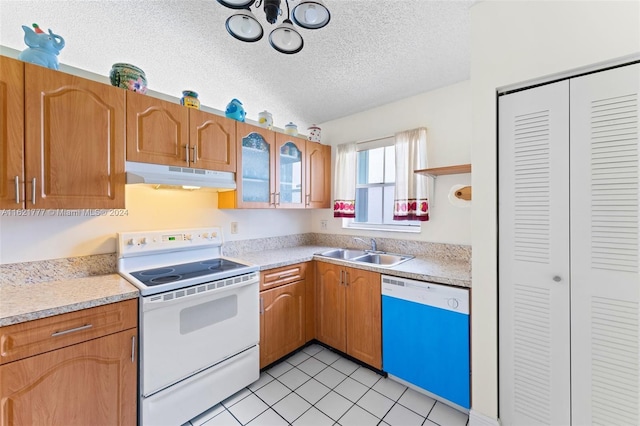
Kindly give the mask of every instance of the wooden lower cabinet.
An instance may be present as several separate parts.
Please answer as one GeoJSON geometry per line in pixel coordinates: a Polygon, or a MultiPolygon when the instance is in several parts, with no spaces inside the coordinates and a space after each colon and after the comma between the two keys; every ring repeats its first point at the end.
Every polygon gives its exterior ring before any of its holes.
{"type": "Polygon", "coordinates": [[[306,326],[305,317],[305,281],[300,281],[264,291],[260,293],[262,310],[260,348],[260,367],[268,365],[305,344],[305,330],[306,326]]]}
{"type": "Polygon", "coordinates": [[[133,327],[95,338],[89,336],[93,329],[105,329],[120,321],[123,328],[132,326],[130,317],[137,321],[137,300],[123,302],[0,328],[3,351],[14,346],[17,354],[23,345],[30,351],[38,351],[34,356],[23,356],[19,359],[0,365],[0,425],[79,425],[135,425],[137,417],[137,326],[134,321],[133,327]],[[84,341],[58,348],[57,338],[69,340],[74,336],[86,337],[84,341]],[[60,329],[56,324],[69,324],[79,320],[84,326],[60,329]],[[62,330],[53,333],[47,332],[47,338],[52,344],[46,349],[45,334],[40,332],[44,329],[50,329],[53,325],[53,329],[62,330]],[[96,311],[96,315],[82,315],[96,311]]]}
{"type": "Polygon", "coordinates": [[[316,339],[342,352],[346,352],[346,319],[345,315],[346,303],[346,295],[342,277],[344,267],[342,266],[328,263],[316,262],[316,339]]]}
{"type": "Polygon", "coordinates": [[[132,361],[131,347],[135,332],[125,331],[104,337],[0,366],[0,405],[0,422],[1,426],[46,424],[59,425],[134,425],[136,421],[136,385],[137,363],[132,361]]]}
{"type": "Polygon", "coordinates": [[[382,369],[381,324],[381,286],[379,273],[322,262],[316,262],[316,339],[336,349],[346,353],[378,369],[382,369]]]}
{"type": "Polygon", "coordinates": [[[299,348],[315,337],[314,280],[315,262],[303,262],[261,272],[260,297],[260,368],[265,367],[299,348]]]}

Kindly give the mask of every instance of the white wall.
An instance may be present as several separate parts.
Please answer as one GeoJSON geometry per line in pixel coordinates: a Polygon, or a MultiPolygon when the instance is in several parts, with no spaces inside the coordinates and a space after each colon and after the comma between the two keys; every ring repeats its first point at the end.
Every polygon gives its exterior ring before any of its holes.
{"type": "MultiPolygon", "coordinates": [[[[389,136],[400,131],[421,127],[428,128],[429,167],[436,167],[470,163],[471,157],[472,118],[471,111],[471,88],[469,80],[408,98],[346,117],[321,124],[322,132],[322,143],[334,146],[332,152],[335,158],[335,146],[344,143],[361,141],[389,136]]],[[[430,207],[430,221],[422,223],[420,234],[402,234],[378,231],[346,230],[342,228],[342,219],[334,219],[332,209],[313,212],[312,232],[355,234],[394,238],[398,238],[457,244],[471,244],[471,208],[455,207],[449,203],[447,195],[454,184],[470,184],[471,180],[470,173],[461,175],[441,176],[436,179],[435,188],[436,192],[430,207]],[[321,220],[327,220],[327,231],[320,230],[321,220]]]]}
{"type": "Polygon", "coordinates": [[[206,226],[222,226],[225,241],[230,241],[296,234],[310,232],[309,224],[311,212],[302,210],[217,210],[217,193],[211,192],[172,190],[156,190],[146,185],[126,185],[126,216],[74,217],[64,217],[48,216],[52,211],[48,211],[45,216],[31,217],[6,216],[12,212],[0,210],[0,264],[108,253],[116,252],[116,232],[135,231],[206,226]],[[231,221],[238,222],[238,234],[230,234],[231,221]]]}
{"type": "Polygon", "coordinates": [[[473,140],[472,149],[474,213],[472,237],[473,243],[472,342],[472,409],[484,415],[496,419],[498,414],[497,363],[497,275],[496,140],[496,88],[640,52],[640,3],[636,1],[516,1],[483,1],[472,6],[472,72],[473,140]]]}

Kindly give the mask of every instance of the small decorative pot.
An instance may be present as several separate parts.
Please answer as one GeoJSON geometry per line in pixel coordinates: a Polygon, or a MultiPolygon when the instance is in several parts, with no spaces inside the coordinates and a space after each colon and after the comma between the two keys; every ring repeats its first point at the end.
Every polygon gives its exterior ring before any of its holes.
{"type": "Polygon", "coordinates": [[[145,94],[147,90],[147,80],[144,71],[133,65],[125,63],[114,63],[110,72],[110,81],[113,86],[124,88],[141,94],[145,94]]]}
{"type": "Polygon", "coordinates": [[[292,136],[297,136],[298,132],[297,125],[291,122],[290,122],[286,125],[285,126],[285,133],[292,136]]]}
{"type": "Polygon", "coordinates": [[[321,139],[321,128],[314,124],[312,124],[308,129],[308,139],[313,142],[317,142],[319,143],[321,139]]]}
{"type": "Polygon", "coordinates": [[[183,96],[180,101],[181,105],[183,105],[187,107],[196,109],[200,109],[200,102],[198,98],[198,93],[193,91],[187,90],[186,90],[182,92],[183,96]]]}
{"type": "Polygon", "coordinates": [[[225,114],[226,117],[234,119],[241,122],[245,121],[246,112],[245,111],[242,102],[234,98],[229,103],[226,107],[225,114]]]}
{"type": "Polygon", "coordinates": [[[266,128],[270,130],[273,126],[273,121],[272,114],[269,112],[265,110],[265,111],[259,113],[259,123],[261,126],[266,128]]]}

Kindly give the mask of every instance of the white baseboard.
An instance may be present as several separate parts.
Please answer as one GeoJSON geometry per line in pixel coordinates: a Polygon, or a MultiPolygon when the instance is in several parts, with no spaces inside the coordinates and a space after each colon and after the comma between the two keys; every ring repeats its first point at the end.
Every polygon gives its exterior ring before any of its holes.
{"type": "Polygon", "coordinates": [[[471,408],[469,412],[469,419],[468,426],[500,426],[500,422],[499,419],[495,419],[491,417],[485,415],[471,408]]]}

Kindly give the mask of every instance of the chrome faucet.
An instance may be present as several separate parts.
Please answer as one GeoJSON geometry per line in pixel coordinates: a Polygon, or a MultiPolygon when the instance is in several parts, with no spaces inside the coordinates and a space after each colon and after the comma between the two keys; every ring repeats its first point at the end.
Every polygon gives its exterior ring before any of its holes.
{"type": "MultiPolygon", "coordinates": [[[[371,250],[373,251],[377,251],[377,244],[375,240],[376,239],[371,238],[371,250]]],[[[358,237],[357,237],[352,238],[356,241],[358,241],[368,244],[366,240],[363,239],[358,237]]]]}

